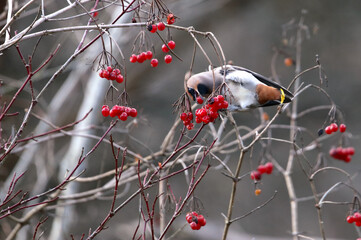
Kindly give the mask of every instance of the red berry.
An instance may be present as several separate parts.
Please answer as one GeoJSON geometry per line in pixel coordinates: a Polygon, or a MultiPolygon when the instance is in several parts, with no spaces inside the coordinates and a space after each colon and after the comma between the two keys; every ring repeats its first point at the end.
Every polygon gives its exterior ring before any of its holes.
{"type": "Polygon", "coordinates": [[[169,24],[173,24],[175,22],[175,18],[173,14],[171,14],[171,13],[167,15],[167,23],[169,24]]]}
{"type": "Polygon", "coordinates": [[[115,80],[117,76],[115,73],[116,72],[110,72],[109,77],[110,80],[115,80]]]}
{"type": "Polygon", "coordinates": [[[227,109],[229,104],[228,103],[227,101],[223,101],[222,103],[222,107],[223,109],[227,109]]]}
{"type": "Polygon", "coordinates": [[[168,42],[168,46],[170,49],[174,49],[176,45],[174,41],[173,42],[172,40],[168,42]]]}
{"type": "Polygon", "coordinates": [[[346,130],[346,125],[344,124],[340,124],[339,128],[340,132],[345,132],[346,130]]]}
{"type": "Polygon", "coordinates": [[[353,215],[354,221],[357,222],[361,222],[361,213],[357,212],[356,211],[353,215]]]}
{"type": "Polygon", "coordinates": [[[151,60],[151,66],[153,67],[157,67],[158,65],[158,59],[154,58],[151,60]]]}
{"type": "Polygon", "coordinates": [[[201,226],[205,226],[206,225],[206,221],[204,217],[203,218],[203,214],[202,216],[201,214],[197,216],[197,220],[199,225],[201,226]]]}
{"type": "Polygon", "coordinates": [[[357,227],[361,227],[361,221],[359,222],[360,221],[356,221],[355,224],[357,227]]]}
{"type": "Polygon", "coordinates": [[[194,211],[190,213],[194,216],[198,216],[198,213],[194,211]]]}
{"type": "Polygon", "coordinates": [[[157,27],[159,31],[163,31],[165,28],[165,24],[163,22],[159,22],[157,25],[157,27]]]}
{"type": "Polygon", "coordinates": [[[202,96],[201,98],[199,95],[196,99],[196,100],[198,104],[202,104],[203,102],[202,96]]]}
{"type": "Polygon", "coordinates": [[[169,52],[169,47],[168,49],[167,45],[163,44],[162,47],[162,51],[166,53],[169,52]]]}
{"type": "Polygon", "coordinates": [[[150,60],[151,58],[152,60],[153,55],[152,51],[147,51],[146,54],[146,59],[150,60]]]}
{"type": "Polygon", "coordinates": [[[353,216],[351,215],[349,215],[346,220],[348,223],[353,223],[355,220],[353,216]]]}
{"type": "Polygon", "coordinates": [[[202,117],[202,122],[205,124],[207,124],[212,121],[211,120],[210,116],[206,115],[207,116],[202,117]]]}
{"type": "Polygon", "coordinates": [[[325,129],[325,133],[327,134],[331,134],[333,131],[331,127],[329,126],[328,125],[325,129]]]}
{"type": "Polygon", "coordinates": [[[194,128],[194,124],[192,123],[188,123],[186,126],[188,130],[192,130],[194,128]]]}
{"type": "Polygon", "coordinates": [[[332,123],[330,126],[331,130],[334,132],[336,132],[338,129],[338,125],[336,123],[332,123]]]}
{"type": "Polygon", "coordinates": [[[117,75],[121,74],[121,71],[117,68],[112,70],[114,71],[113,72],[117,75]]]}
{"type": "Polygon", "coordinates": [[[273,170],[273,163],[271,162],[269,162],[265,164],[266,169],[266,173],[269,174],[271,174],[273,170]]]}
{"type": "Polygon", "coordinates": [[[121,113],[121,115],[119,117],[120,120],[125,121],[127,120],[128,114],[125,112],[121,113]]]}
{"type": "Polygon", "coordinates": [[[134,63],[137,62],[137,55],[133,54],[132,54],[130,58],[130,62],[134,63]]]}
{"type": "Polygon", "coordinates": [[[257,169],[260,174],[263,174],[267,172],[267,167],[264,165],[259,165],[257,169]]]}
{"type": "Polygon", "coordinates": [[[187,119],[187,113],[184,112],[180,114],[180,118],[182,121],[186,121],[187,119]]]}
{"type": "Polygon", "coordinates": [[[222,95],[218,95],[217,97],[220,102],[223,102],[224,100],[224,96],[222,95]]]}
{"type": "Polygon", "coordinates": [[[252,171],[250,175],[251,179],[254,180],[260,180],[261,178],[261,173],[257,171],[252,171]]]}
{"type": "Polygon", "coordinates": [[[105,105],[104,107],[103,105],[102,111],[101,111],[103,116],[105,117],[109,116],[110,111],[109,107],[105,105]]]}
{"type": "Polygon", "coordinates": [[[137,110],[135,108],[131,108],[129,114],[129,116],[134,117],[138,116],[137,115],[137,110]]]}
{"type": "Polygon", "coordinates": [[[102,78],[104,78],[103,70],[102,69],[99,73],[99,76],[102,78]]]}
{"type": "Polygon", "coordinates": [[[110,66],[109,67],[108,65],[107,70],[110,74],[113,70],[114,69],[110,66]]]}
{"type": "Polygon", "coordinates": [[[193,118],[193,116],[192,112],[188,112],[187,117],[188,120],[192,120],[193,118]]]}
{"type": "Polygon", "coordinates": [[[157,25],[153,24],[151,24],[147,26],[147,28],[150,32],[155,33],[157,30],[157,25]]]}
{"type": "Polygon", "coordinates": [[[191,213],[187,213],[186,216],[186,220],[189,224],[190,223],[193,221],[193,215],[191,213]]]}
{"type": "Polygon", "coordinates": [[[356,150],[352,147],[347,147],[349,148],[346,148],[347,155],[354,155],[355,151],[356,150]]]}
{"type": "Polygon", "coordinates": [[[108,71],[104,70],[103,71],[103,77],[109,80],[110,80],[110,73],[108,71]]]}
{"type": "Polygon", "coordinates": [[[199,230],[201,226],[195,222],[191,222],[190,225],[191,229],[194,230],[199,230]]]}
{"type": "Polygon", "coordinates": [[[116,112],[117,111],[112,108],[109,113],[109,116],[113,118],[113,117],[117,116],[116,112]]]}
{"type": "Polygon", "coordinates": [[[164,59],[166,64],[168,64],[172,62],[172,56],[170,55],[166,55],[164,59]]]}
{"type": "Polygon", "coordinates": [[[94,8],[93,7],[90,11],[93,12],[92,14],[92,15],[95,19],[98,15],[98,13],[96,10],[94,13],[93,11],[96,9],[94,8]]]}
{"type": "Polygon", "coordinates": [[[121,83],[123,82],[124,78],[121,74],[120,74],[116,76],[116,82],[121,83]]]}

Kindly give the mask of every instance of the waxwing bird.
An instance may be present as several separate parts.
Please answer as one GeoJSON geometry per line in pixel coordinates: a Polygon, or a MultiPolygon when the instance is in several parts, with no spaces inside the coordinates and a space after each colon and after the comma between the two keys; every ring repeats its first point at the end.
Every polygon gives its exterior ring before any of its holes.
{"type": "Polygon", "coordinates": [[[222,89],[221,94],[225,95],[229,104],[228,110],[233,111],[240,111],[260,107],[270,106],[290,102],[294,95],[285,88],[263,76],[247,69],[240,67],[229,65],[215,68],[211,70],[193,75],[186,80],[185,89],[189,97],[190,97],[195,101],[197,97],[206,98],[216,89],[221,85],[224,78],[226,86],[222,89]]]}

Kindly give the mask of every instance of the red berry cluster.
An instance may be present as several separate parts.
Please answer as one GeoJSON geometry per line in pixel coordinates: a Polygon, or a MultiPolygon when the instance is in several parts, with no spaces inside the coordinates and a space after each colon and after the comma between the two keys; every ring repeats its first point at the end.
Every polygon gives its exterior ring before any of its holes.
{"type": "Polygon", "coordinates": [[[356,150],[352,147],[342,148],[343,147],[338,147],[336,148],[331,148],[329,152],[329,155],[335,159],[340,160],[342,160],[346,162],[350,162],[351,160],[351,156],[354,155],[355,151],[356,150]]]}
{"type": "Polygon", "coordinates": [[[133,63],[139,62],[137,63],[142,63],[147,60],[151,60],[151,65],[152,67],[156,67],[158,64],[158,60],[155,58],[153,58],[153,54],[150,50],[146,52],[142,52],[137,55],[136,54],[132,54],[129,60],[133,63]]]}
{"type": "MultiPolygon", "coordinates": [[[[167,43],[169,44],[163,44],[162,47],[162,51],[165,53],[169,52],[170,49],[174,49],[176,45],[174,41],[172,41],[172,40],[167,43]]],[[[164,60],[166,64],[168,64],[172,62],[172,56],[168,54],[168,55],[165,56],[164,60]]]]}
{"type": "Polygon", "coordinates": [[[250,176],[252,180],[257,180],[255,181],[261,180],[261,178],[262,174],[266,173],[267,174],[271,174],[273,170],[273,166],[272,162],[267,162],[266,164],[262,165],[262,164],[258,166],[257,170],[251,172],[250,176]]]}
{"type": "Polygon", "coordinates": [[[102,108],[102,114],[104,117],[108,117],[108,116],[112,117],[112,118],[117,116],[120,120],[125,121],[127,120],[128,116],[132,117],[136,117],[137,115],[137,110],[134,108],[132,108],[124,106],[114,105],[110,110],[108,105],[103,105],[102,108]]]}
{"type": "Polygon", "coordinates": [[[161,31],[165,30],[166,27],[164,23],[163,22],[159,22],[156,24],[149,24],[147,27],[147,28],[151,33],[155,33],[157,30],[161,31]]]}
{"type": "Polygon", "coordinates": [[[338,129],[339,129],[341,133],[346,131],[346,126],[345,124],[341,124],[338,128],[338,125],[335,123],[333,123],[331,124],[325,128],[326,135],[327,134],[331,134],[338,131],[338,129]]]}
{"type": "Polygon", "coordinates": [[[170,49],[174,49],[176,45],[174,41],[170,40],[172,41],[169,41],[167,45],[165,44],[162,45],[162,51],[166,53],[169,52],[170,49]]]}
{"type": "Polygon", "coordinates": [[[190,213],[187,213],[186,218],[187,222],[189,223],[192,230],[199,230],[201,227],[206,225],[206,221],[203,215],[197,213],[197,212],[194,211],[190,213]]]}
{"type": "Polygon", "coordinates": [[[194,125],[192,122],[193,118],[193,116],[192,112],[187,112],[189,113],[183,112],[184,113],[180,114],[180,118],[183,122],[183,123],[187,128],[189,130],[193,129],[194,125]]]}
{"type": "Polygon", "coordinates": [[[224,109],[228,108],[228,103],[224,98],[222,95],[217,95],[219,96],[214,97],[210,100],[208,104],[199,109],[197,109],[195,113],[196,115],[196,120],[195,118],[196,123],[199,123],[204,122],[202,123],[207,124],[210,122],[214,122],[219,116],[218,110],[224,109]]]}
{"type": "Polygon", "coordinates": [[[347,222],[353,224],[351,223],[355,223],[356,226],[361,227],[361,214],[360,212],[356,212],[352,215],[349,215],[346,220],[347,222]]]}
{"type": "Polygon", "coordinates": [[[123,75],[122,75],[120,70],[117,68],[114,69],[110,66],[109,66],[105,69],[103,69],[99,72],[99,76],[108,80],[114,80],[119,83],[122,83],[124,79],[123,75]]]}

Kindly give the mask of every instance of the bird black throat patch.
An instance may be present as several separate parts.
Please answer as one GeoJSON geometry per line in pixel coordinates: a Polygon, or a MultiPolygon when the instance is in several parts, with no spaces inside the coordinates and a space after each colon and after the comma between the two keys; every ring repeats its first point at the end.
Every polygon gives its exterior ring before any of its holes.
{"type": "MultiPolygon", "coordinates": [[[[203,96],[207,96],[212,93],[213,87],[213,85],[211,89],[209,88],[205,85],[201,83],[199,84],[197,85],[199,86],[197,86],[199,94],[203,96]]],[[[216,89],[219,86],[215,86],[216,89]]]]}

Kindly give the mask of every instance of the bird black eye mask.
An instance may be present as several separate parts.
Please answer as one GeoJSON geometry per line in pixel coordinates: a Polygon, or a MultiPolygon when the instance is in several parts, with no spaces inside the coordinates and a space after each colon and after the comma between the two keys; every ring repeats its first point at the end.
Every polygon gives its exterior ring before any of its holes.
{"type": "Polygon", "coordinates": [[[191,96],[192,96],[194,102],[196,99],[196,91],[192,88],[188,88],[188,91],[191,96]]]}

